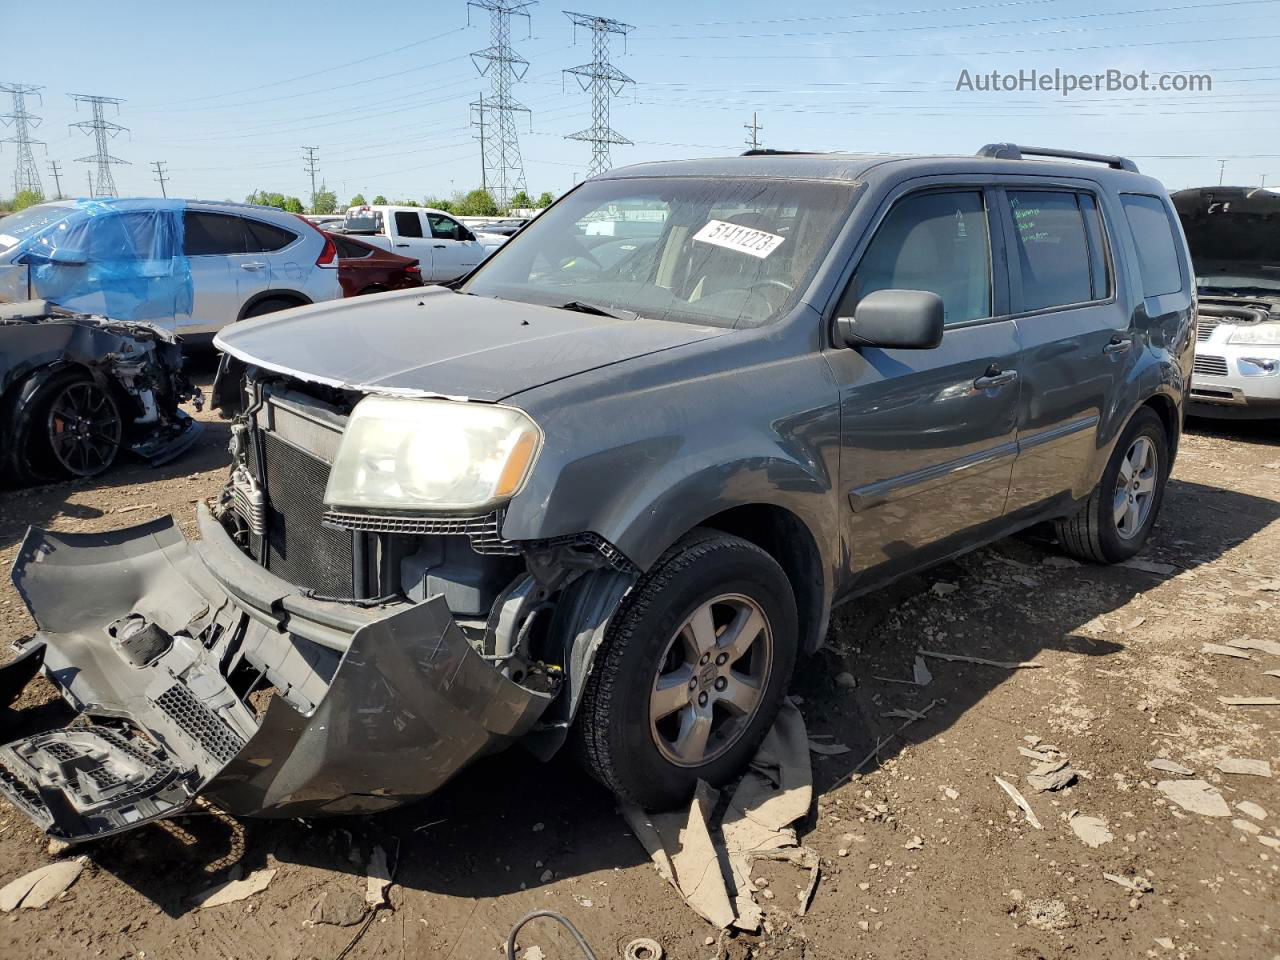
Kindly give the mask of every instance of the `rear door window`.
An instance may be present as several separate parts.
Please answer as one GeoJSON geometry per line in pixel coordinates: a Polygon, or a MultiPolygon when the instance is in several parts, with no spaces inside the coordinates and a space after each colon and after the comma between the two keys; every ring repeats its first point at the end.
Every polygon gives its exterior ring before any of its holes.
{"type": "Polygon", "coordinates": [[[1160,198],[1151,195],[1133,194],[1122,194],[1120,198],[1136,244],[1145,297],[1152,297],[1181,292],[1183,288],[1179,250],[1172,219],[1167,208],[1160,198]]]}
{"type": "Polygon", "coordinates": [[[397,235],[404,237],[411,237],[420,238],[424,236],[422,222],[420,214],[414,211],[396,211],[394,216],[397,235]]]}
{"type": "Polygon", "coordinates": [[[280,250],[294,242],[298,235],[293,232],[282,227],[249,218],[244,218],[249,237],[249,252],[272,252],[280,250]]]}
{"type": "Polygon", "coordinates": [[[949,325],[992,317],[992,302],[989,228],[983,192],[974,190],[930,192],[912,195],[898,202],[884,220],[859,264],[850,291],[855,299],[842,312],[856,305],[856,301],[877,290],[898,289],[926,291],[938,294],[943,302],[945,323],[949,325]]]}
{"type": "Polygon", "coordinates": [[[243,220],[239,217],[215,213],[191,211],[184,212],[184,253],[188,256],[245,254],[248,250],[248,239],[243,220]]]}
{"type": "Polygon", "coordinates": [[[1009,190],[1008,196],[1014,222],[1013,243],[1018,262],[1022,290],[1015,303],[1017,313],[1084,303],[1096,299],[1093,280],[1095,266],[1091,251],[1080,194],[1066,191],[1031,191],[1009,190]]]}

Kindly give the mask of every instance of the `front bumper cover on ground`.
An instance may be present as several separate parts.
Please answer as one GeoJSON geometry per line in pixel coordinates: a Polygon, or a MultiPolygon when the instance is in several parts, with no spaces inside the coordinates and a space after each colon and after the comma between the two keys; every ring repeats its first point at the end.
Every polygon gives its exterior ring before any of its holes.
{"type": "Polygon", "coordinates": [[[200,542],[187,542],[169,517],[108,534],[58,534],[31,529],[14,563],[13,579],[40,631],[18,647],[19,658],[0,670],[0,691],[16,693],[39,666],[81,716],[72,725],[0,746],[0,790],[51,835],[71,842],[113,833],[184,810],[199,796],[236,815],[287,816],[373,812],[431,794],[476,756],[499,749],[527,733],[552,699],[506,679],[467,642],[441,597],[367,607],[317,600],[258,566],[238,549],[222,527],[200,507],[200,542]],[[273,691],[260,715],[243,693],[264,683],[273,691]]]}

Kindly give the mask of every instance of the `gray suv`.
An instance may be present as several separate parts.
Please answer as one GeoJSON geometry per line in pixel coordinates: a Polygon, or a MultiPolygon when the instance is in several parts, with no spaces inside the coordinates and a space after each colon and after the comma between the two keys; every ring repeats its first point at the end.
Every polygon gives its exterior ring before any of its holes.
{"type": "Polygon", "coordinates": [[[1178,445],[1192,357],[1193,282],[1185,243],[1164,189],[1125,159],[998,145],[969,158],[759,154],[618,169],[575,188],[452,289],[411,290],[293,311],[226,329],[215,401],[232,417],[233,470],[221,495],[199,509],[200,541],[187,541],[170,518],[104,536],[31,531],[15,562],[14,579],[41,628],[10,671],[44,669],[94,721],[0,750],[0,787],[54,833],[75,839],[182,810],[199,795],[233,813],[278,816],[379,810],[435,791],[470,760],[518,741],[543,758],[570,742],[601,783],[649,808],[680,803],[700,778],[721,783],[740,769],[772,722],[798,657],[822,644],[833,605],[1040,521],[1055,522],[1064,551],[1101,564],[1134,556],[1151,532],[1178,445]]]}

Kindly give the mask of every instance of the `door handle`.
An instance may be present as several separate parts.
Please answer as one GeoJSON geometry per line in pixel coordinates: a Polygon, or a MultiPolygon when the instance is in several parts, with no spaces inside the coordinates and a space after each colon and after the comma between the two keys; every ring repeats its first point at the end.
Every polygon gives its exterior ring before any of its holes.
{"type": "Polygon", "coordinates": [[[433,245],[435,249],[447,249],[447,246],[444,244],[435,244],[433,245]]]}
{"type": "Polygon", "coordinates": [[[1018,378],[1018,372],[1014,370],[1001,371],[993,364],[984,375],[974,380],[974,387],[980,390],[1000,387],[1015,382],[1018,378]]]}
{"type": "Polygon", "coordinates": [[[410,243],[396,243],[395,245],[398,247],[402,248],[406,248],[410,247],[410,243]]]}
{"type": "Polygon", "coordinates": [[[263,262],[242,262],[240,265],[243,270],[258,270],[266,267],[268,265],[263,262]]]}
{"type": "Polygon", "coordinates": [[[1118,336],[1113,336],[1110,341],[1103,349],[1104,354],[1109,355],[1119,355],[1127,352],[1132,348],[1133,342],[1131,339],[1125,339],[1118,336]]]}

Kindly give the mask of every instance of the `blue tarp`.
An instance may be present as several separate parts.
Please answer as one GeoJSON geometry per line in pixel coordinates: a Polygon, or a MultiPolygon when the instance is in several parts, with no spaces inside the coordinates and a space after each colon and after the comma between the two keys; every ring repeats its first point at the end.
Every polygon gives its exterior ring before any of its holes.
{"type": "Polygon", "coordinates": [[[34,296],[73,310],[101,313],[114,319],[154,321],[171,328],[176,317],[190,314],[192,307],[192,282],[189,261],[183,253],[184,200],[145,199],[100,200],[84,199],[67,204],[51,204],[31,209],[32,216],[5,218],[6,239],[16,239],[30,271],[30,283],[34,296]]]}

